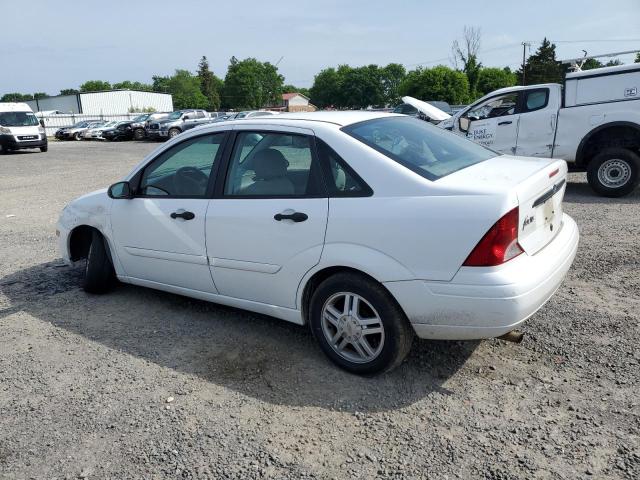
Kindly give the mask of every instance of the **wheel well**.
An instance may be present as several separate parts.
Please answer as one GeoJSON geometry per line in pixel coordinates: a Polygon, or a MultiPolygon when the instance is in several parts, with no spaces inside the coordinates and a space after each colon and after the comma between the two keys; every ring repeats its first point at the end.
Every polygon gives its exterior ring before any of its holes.
{"type": "Polygon", "coordinates": [[[636,152],[640,151],[640,127],[630,124],[616,124],[602,127],[589,134],[580,149],[576,160],[579,165],[586,166],[595,155],[604,149],[612,147],[626,148],[636,152]]]}
{"type": "Polygon", "coordinates": [[[334,266],[325,268],[313,274],[313,275],[307,282],[303,291],[301,307],[302,309],[302,315],[305,322],[308,322],[308,309],[311,298],[316,288],[326,279],[338,273],[355,273],[366,277],[377,283],[381,283],[377,279],[357,269],[344,266],[334,266]]]}
{"type": "Polygon", "coordinates": [[[99,233],[99,231],[93,227],[85,225],[81,225],[72,230],[69,241],[69,254],[71,262],[87,257],[90,245],[92,240],[92,236],[94,231],[99,233]]]}

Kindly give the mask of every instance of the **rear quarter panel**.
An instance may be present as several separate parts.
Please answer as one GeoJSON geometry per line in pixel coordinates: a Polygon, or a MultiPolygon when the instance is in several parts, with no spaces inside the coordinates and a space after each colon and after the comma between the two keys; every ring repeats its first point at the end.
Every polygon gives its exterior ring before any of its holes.
{"type": "Polygon", "coordinates": [[[640,125],[640,101],[634,100],[563,108],[560,110],[553,157],[563,159],[570,163],[575,161],[581,142],[594,130],[613,122],[630,122],[640,125]]]}

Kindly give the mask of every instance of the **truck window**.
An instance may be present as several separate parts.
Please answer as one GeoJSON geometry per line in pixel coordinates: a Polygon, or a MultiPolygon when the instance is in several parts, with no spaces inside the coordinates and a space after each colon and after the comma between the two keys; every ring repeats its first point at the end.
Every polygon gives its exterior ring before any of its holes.
{"type": "Polygon", "coordinates": [[[515,114],[518,95],[517,91],[496,97],[491,98],[473,108],[465,116],[471,120],[480,120],[515,114]]]}
{"type": "Polygon", "coordinates": [[[523,112],[530,112],[541,109],[546,107],[548,103],[549,91],[548,89],[536,89],[536,90],[525,91],[525,99],[523,108],[523,112]]]}

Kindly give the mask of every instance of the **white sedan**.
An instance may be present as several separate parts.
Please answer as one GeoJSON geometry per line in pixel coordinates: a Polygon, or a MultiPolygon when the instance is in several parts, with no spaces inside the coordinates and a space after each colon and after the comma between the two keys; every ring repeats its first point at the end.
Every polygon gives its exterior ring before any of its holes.
{"type": "Polygon", "coordinates": [[[401,115],[366,112],[316,112],[218,123],[185,133],[153,151],[120,182],[72,201],[63,211],[57,227],[61,255],[68,264],[86,258],[84,289],[92,293],[106,292],[118,280],[258,312],[299,324],[308,324],[323,351],[340,367],[361,374],[383,371],[398,365],[407,355],[414,335],[429,339],[480,339],[500,336],[512,331],[541,307],[558,288],[574,259],[579,237],[576,223],[561,210],[568,167],[564,161],[501,155],[427,123],[401,115]]]}

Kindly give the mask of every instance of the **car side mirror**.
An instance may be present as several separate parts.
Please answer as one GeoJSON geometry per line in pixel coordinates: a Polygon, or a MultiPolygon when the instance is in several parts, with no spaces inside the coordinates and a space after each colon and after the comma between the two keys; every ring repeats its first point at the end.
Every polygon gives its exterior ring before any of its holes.
{"type": "Polygon", "coordinates": [[[183,118],[183,120],[186,120],[191,119],[191,116],[187,115],[186,114],[183,118]]]}
{"type": "Polygon", "coordinates": [[[129,199],[133,198],[133,195],[131,187],[128,181],[121,181],[123,182],[118,182],[110,186],[107,193],[110,198],[115,199],[129,199]]]}
{"type": "Polygon", "coordinates": [[[464,132],[468,132],[470,125],[470,119],[466,117],[460,117],[458,121],[458,124],[460,131],[464,132]]]}

